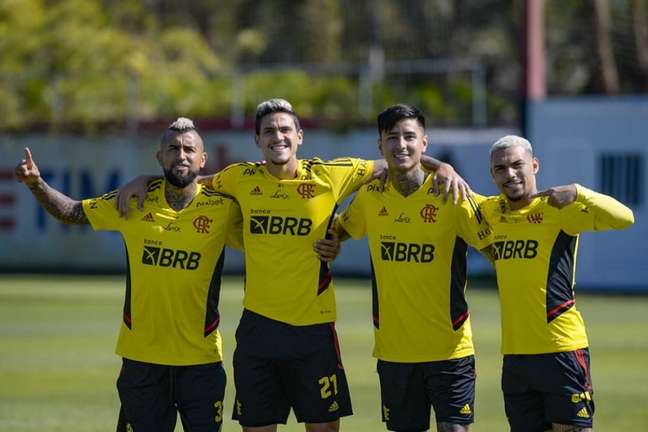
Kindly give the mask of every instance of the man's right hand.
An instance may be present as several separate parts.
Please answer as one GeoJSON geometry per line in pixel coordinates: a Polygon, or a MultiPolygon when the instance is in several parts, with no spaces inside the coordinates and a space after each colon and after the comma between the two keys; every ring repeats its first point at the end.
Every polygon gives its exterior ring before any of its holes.
{"type": "Polygon", "coordinates": [[[38,184],[41,178],[39,170],[37,166],[33,160],[31,152],[29,148],[25,146],[24,150],[24,154],[25,158],[16,166],[15,173],[18,181],[25,183],[26,186],[30,188],[38,184]]]}
{"type": "Polygon", "coordinates": [[[128,218],[129,204],[131,197],[137,197],[137,208],[141,211],[143,211],[144,202],[148,187],[148,183],[152,178],[148,176],[139,176],[120,188],[119,188],[117,196],[117,208],[121,217],[128,218]]]}

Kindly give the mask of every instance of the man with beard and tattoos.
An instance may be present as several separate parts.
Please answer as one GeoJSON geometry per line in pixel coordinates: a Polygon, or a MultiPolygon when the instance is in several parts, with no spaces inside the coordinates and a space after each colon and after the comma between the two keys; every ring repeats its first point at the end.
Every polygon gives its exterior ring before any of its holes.
{"type": "Polygon", "coordinates": [[[179,412],[185,432],[216,432],[221,429],[226,378],[222,363],[222,343],[218,328],[220,319],[218,305],[225,244],[242,249],[240,208],[232,198],[197,183],[196,176],[207,160],[201,138],[190,119],[179,118],[169,126],[162,137],[156,157],[166,177],[151,183],[142,216],[127,220],[120,217],[115,205],[116,192],[110,192],[100,197],[78,201],[68,197],[49,186],[41,176],[29,149],[25,148],[25,158],[16,168],[17,179],[26,185],[43,208],[60,221],[69,224],[90,224],[95,231],[105,230],[121,232],[125,245],[127,258],[127,275],[123,316],[116,351],[124,360],[117,384],[122,407],[117,431],[158,432],[173,432],[179,412]]]}
{"type": "Polygon", "coordinates": [[[436,417],[436,430],[440,432],[466,432],[473,421],[475,386],[475,367],[470,318],[464,293],[466,286],[466,254],[468,244],[479,250],[488,247],[489,230],[473,197],[469,196],[456,205],[435,195],[432,185],[432,176],[421,167],[421,157],[427,146],[424,115],[414,106],[395,105],[384,110],[378,117],[378,147],[388,166],[388,179],[383,188],[377,180],[362,187],[345,212],[334,222],[334,229],[342,239],[368,237],[371,258],[373,322],[375,343],[373,355],[377,358],[377,369],[380,382],[383,421],[391,432],[429,431],[432,406],[436,417]]]}

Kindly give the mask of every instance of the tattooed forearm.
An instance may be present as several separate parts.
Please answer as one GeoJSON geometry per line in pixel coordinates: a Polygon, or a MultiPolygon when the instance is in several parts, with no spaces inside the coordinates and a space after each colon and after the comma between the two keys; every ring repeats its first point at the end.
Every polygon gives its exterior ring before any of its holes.
{"type": "Polygon", "coordinates": [[[81,201],[74,200],[49,186],[44,180],[40,179],[37,183],[29,185],[30,190],[36,199],[46,211],[63,223],[70,224],[85,224],[89,223],[84,211],[81,201]]]}

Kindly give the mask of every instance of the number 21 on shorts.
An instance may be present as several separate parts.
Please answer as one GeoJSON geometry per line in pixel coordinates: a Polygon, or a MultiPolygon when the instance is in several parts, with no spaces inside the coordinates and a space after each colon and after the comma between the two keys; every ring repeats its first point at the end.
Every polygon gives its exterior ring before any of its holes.
{"type": "Polygon", "coordinates": [[[328,398],[332,395],[337,395],[338,391],[337,382],[337,376],[334,374],[330,376],[325,376],[319,379],[318,382],[321,385],[320,390],[321,398],[324,399],[328,398]]]}

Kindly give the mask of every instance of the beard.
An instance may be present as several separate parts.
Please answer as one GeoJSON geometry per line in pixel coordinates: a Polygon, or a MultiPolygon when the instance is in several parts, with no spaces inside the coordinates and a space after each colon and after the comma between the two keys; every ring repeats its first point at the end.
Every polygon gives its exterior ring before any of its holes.
{"type": "Polygon", "coordinates": [[[186,175],[180,175],[173,172],[173,168],[163,170],[166,180],[172,185],[179,188],[184,188],[194,182],[198,174],[198,172],[189,171],[186,175]]]}

